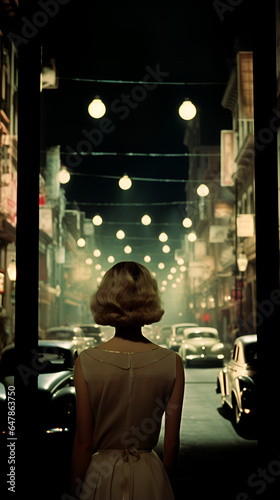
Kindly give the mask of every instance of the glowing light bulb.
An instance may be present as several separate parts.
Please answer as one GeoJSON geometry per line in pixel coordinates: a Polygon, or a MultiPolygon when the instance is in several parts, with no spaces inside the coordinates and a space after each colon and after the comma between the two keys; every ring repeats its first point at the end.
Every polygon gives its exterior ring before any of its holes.
{"type": "Polygon", "coordinates": [[[151,217],[149,215],[145,214],[141,219],[142,224],[145,225],[149,225],[151,222],[151,217]]]}
{"type": "Polygon", "coordinates": [[[127,190],[131,188],[132,184],[132,182],[130,178],[126,175],[124,175],[119,181],[119,185],[122,190],[127,190]]]}
{"type": "Polygon", "coordinates": [[[83,238],[79,238],[77,241],[77,245],[81,248],[85,247],[86,243],[85,239],[83,238]]]}
{"type": "Polygon", "coordinates": [[[197,189],[197,194],[201,197],[205,197],[209,194],[209,190],[208,186],[204,185],[206,184],[201,184],[197,189]]]}
{"type": "Polygon", "coordinates": [[[192,222],[190,218],[184,218],[183,222],[182,220],[182,225],[186,228],[188,228],[192,226],[192,222]]]}
{"type": "Polygon", "coordinates": [[[180,106],[178,111],[181,118],[185,120],[190,120],[194,118],[196,114],[197,111],[195,106],[194,105],[190,100],[186,99],[180,106]]]}
{"type": "Polygon", "coordinates": [[[61,169],[58,174],[58,179],[61,184],[65,184],[69,182],[70,178],[70,174],[66,168],[67,167],[61,167],[61,169]]]}
{"type": "Polygon", "coordinates": [[[159,236],[159,240],[162,242],[166,242],[168,239],[168,235],[166,233],[162,232],[159,236]]]}
{"type": "Polygon", "coordinates": [[[101,216],[97,215],[95,215],[92,220],[93,224],[97,226],[100,226],[103,222],[103,220],[101,216]]]}
{"type": "Polygon", "coordinates": [[[162,251],[165,253],[169,253],[170,251],[170,247],[167,245],[165,245],[162,247],[162,251]]]}
{"type": "Polygon", "coordinates": [[[193,232],[192,232],[188,234],[188,240],[191,242],[195,242],[197,238],[196,234],[193,232]]]}
{"type": "Polygon", "coordinates": [[[124,239],[125,237],[125,232],[122,230],[118,230],[116,234],[116,237],[119,239],[124,239]]]}
{"type": "Polygon", "coordinates": [[[92,117],[97,119],[102,117],[105,113],[106,112],[106,108],[104,104],[101,99],[97,96],[89,105],[88,108],[88,112],[90,115],[92,117]]]}

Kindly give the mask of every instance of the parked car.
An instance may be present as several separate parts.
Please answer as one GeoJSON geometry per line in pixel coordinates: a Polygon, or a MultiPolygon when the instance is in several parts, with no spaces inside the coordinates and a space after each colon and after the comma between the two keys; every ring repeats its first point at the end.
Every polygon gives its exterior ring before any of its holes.
{"type": "MultiPolygon", "coordinates": [[[[38,437],[50,440],[52,436],[74,435],[75,426],[76,401],[74,383],[74,366],[78,355],[77,348],[72,342],[46,341],[38,341],[38,351],[34,355],[34,368],[38,373],[38,393],[37,397],[39,416],[38,418],[40,435],[38,437]]],[[[0,364],[0,413],[1,417],[0,426],[0,432],[4,435],[7,431],[7,412],[5,408],[7,400],[7,391],[9,386],[13,386],[16,372],[21,367],[17,365],[16,351],[14,343],[4,348],[0,364]]],[[[21,376],[27,376],[29,371],[23,370],[21,376]]]]}
{"type": "Polygon", "coordinates": [[[94,346],[98,344],[97,340],[93,337],[86,337],[82,329],[78,326],[68,327],[70,326],[60,326],[58,327],[54,327],[50,328],[46,331],[45,338],[47,340],[52,340],[56,341],[56,340],[69,342],[70,341],[76,346],[79,354],[86,348],[94,346]]]}
{"type": "Polygon", "coordinates": [[[107,340],[107,337],[105,333],[101,327],[97,325],[88,323],[90,324],[82,324],[74,325],[73,329],[74,328],[80,328],[82,331],[84,336],[87,340],[89,343],[91,339],[92,341],[92,346],[98,345],[107,340]]]}
{"type": "Polygon", "coordinates": [[[241,431],[243,434],[247,432],[251,433],[251,431],[254,426],[256,418],[256,394],[257,372],[257,335],[247,335],[235,339],[234,348],[232,352],[231,358],[220,372],[217,379],[217,387],[216,392],[221,395],[223,406],[231,409],[233,419],[233,423],[237,431],[241,431]]]}
{"type": "Polygon", "coordinates": [[[181,342],[183,339],[183,333],[184,329],[190,327],[195,326],[199,326],[195,323],[178,323],[180,324],[166,325],[161,328],[161,330],[162,342],[166,343],[167,347],[177,352],[178,352],[181,342]]]}
{"type": "Polygon", "coordinates": [[[188,367],[194,364],[206,365],[213,364],[223,365],[225,357],[229,359],[231,347],[221,342],[217,328],[209,327],[192,327],[183,329],[183,337],[178,352],[186,366],[188,367]]]}
{"type": "Polygon", "coordinates": [[[142,327],[142,334],[152,342],[156,344],[166,348],[167,347],[166,342],[166,340],[162,334],[160,329],[158,326],[146,325],[142,327]]]}

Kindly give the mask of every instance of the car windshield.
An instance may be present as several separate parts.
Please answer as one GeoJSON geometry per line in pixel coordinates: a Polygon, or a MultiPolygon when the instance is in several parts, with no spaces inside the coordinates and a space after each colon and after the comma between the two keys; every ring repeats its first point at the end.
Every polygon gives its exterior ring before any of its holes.
{"type": "Polygon", "coordinates": [[[85,336],[90,337],[94,337],[98,338],[102,336],[102,334],[99,327],[89,326],[83,326],[83,325],[79,327],[81,328],[84,335],[85,336]]]}
{"type": "Polygon", "coordinates": [[[176,333],[177,337],[179,335],[183,336],[184,334],[184,330],[188,327],[186,326],[181,326],[183,327],[179,327],[176,329],[176,333]]]}
{"type": "Polygon", "coordinates": [[[54,352],[39,352],[38,355],[38,362],[43,365],[41,366],[47,365],[47,363],[52,364],[64,365],[65,363],[65,356],[63,352],[55,352],[55,347],[53,351],[54,352]]]}
{"type": "Polygon", "coordinates": [[[77,332],[70,330],[55,330],[53,331],[47,332],[46,338],[48,339],[55,340],[55,339],[60,340],[72,340],[77,334],[77,332]]]}
{"type": "Polygon", "coordinates": [[[217,335],[214,333],[202,331],[198,332],[192,332],[188,334],[186,334],[186,336],[188,339],[195,338],[204,338],[217,339],[217,335]]]}
{"type": "Polygon", "coordinates": [[[245,346],[245,360],[247,363],[251,363],[257,360],[257,343],[253,343],[245,346]]]}

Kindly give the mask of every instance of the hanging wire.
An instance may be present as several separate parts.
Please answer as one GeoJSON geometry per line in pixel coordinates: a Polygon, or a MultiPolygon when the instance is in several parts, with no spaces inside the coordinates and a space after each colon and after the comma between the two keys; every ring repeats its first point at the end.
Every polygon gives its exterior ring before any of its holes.
{"type": "MultiPolygon", "coordinates": [[[[159,178],[139,177],[129,176],[129,178],[133,181],[157,182],[174,183],[193,183],[198,184],[203,182],[204,183],[218,182],[219,180],[218,179],[204,180],[197,180],[179,179],[159,178]]],[[[120,179],[120,176],[115,175],[101,174],[81,173],[75,172],[71,172],[71,176],[73,175],[75,176],[100,178],[118,180],[120,179]]]]}
{"type": "Polygon", "coordinates": [[[137,81],[131,80],[125,80],[93,79],[88,78],[68,77],[58,77],[58,80],[65,81],[71,81],[87,83],[95,83],[116,84],[120,84],[145,85],[145,84],[152,85],[176,86],[194,86],[215,85],[227,85],[229,82],[183,82],[161,81],[147,81],[141,80],[137,81]]]}
{"type": "Polygon", "coordinates": [[[167,202],[145,202],[121,203],[115,202],[117,203],[111,202],[81,202],[74,200],[76,201],[70,202],[66,202],[67,205],[74,204],[86,206],[121,206],[119,207],[126,206],[169,206],[187,204],[193,204],[197,203],[197,200],[193,201],[186,201],[186,200],[167,202]]]}
{"type": "MultiPolygon", "coordinates": [[[[90,152],[90,151],[85,152],[69,151],[66,152],[61,150],[60,155],[73,156],[77,155],[80,156],[117,156],[140,157],[145,157],[156,158],[160,157],[162,158],[167,157],[165,158],[196,157],[220,157],[220,153],[148,153],[128,152],[124,153],[116,152],[100,152],[94,151],[90,152]]],[[[46,151],[42,151],[40,152],[46,153],[46,151]]]]}

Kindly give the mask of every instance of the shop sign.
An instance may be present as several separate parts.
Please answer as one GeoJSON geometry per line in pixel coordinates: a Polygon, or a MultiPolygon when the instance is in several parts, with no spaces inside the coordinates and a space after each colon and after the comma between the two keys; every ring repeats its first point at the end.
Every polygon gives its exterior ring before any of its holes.
{"type": "Polygon", "coordinates": [[[0,270],[0,293],[4,293],[4,286],[5,276],[4,272],[0,270]]]}
{"type": "Polygon", "coordinates": [[[253,214],[239,214],[237,217],[237,236],[240,237],[250,237],[254,236],[254,218],[253,214]]]}
{"type": "Polygon", "coordinates": [[[212,225],[214,226],[210,226],[209,235],[209,242],[212,243],[223,243],[226,241],[229,229],[229,227],[228,226],[224,226],[212,225]]]}
{"type": "Polygon", "coordinates": [[[233,204],[228,202],[221,201],[217,201],[215,204],[214,209],[214,214],[215,218],[222,219],[231,217],[233,213],[233,204]]]}
{"type": "Polygon", "coordinates": [[[53,221],[52,208],[44,207],[40,207],[39,210],[39,229],[43,231],[51,237],[53,236],[53,221]]]}

